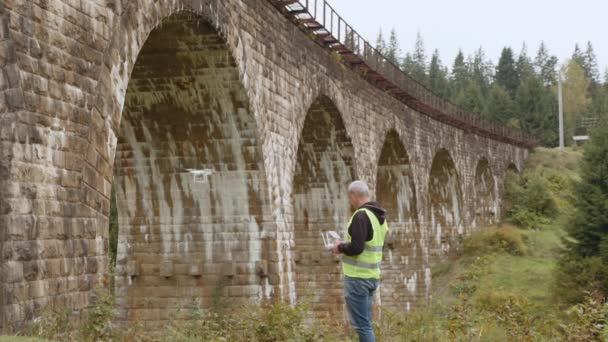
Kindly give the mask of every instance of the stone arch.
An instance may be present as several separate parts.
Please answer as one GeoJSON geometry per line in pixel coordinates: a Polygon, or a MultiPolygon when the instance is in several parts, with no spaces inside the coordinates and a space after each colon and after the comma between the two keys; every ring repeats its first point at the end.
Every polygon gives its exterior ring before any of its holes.
{"type": "Polygon", "coordinates": [[[187,12],[177,12],[167,17],[150,34],[140,50],[128,83],[120,125],[114,167],[119,228],[116,286],[119,311],[123,320],[140,320],[154,328],[161,321],[171,318],[179,308],[181,318],[188,318],[189,309],[209,309],[218,295],[227,297],[227,305],[269,296],[267,264],[269,247],[264,236],[264,227],[267,222],[269,201],[261,142],[248,97],[239,76],[239,70],[232,53],[214,26],[203,17],[187,12]],[[163,290],[163,295],[151,297],[149,292],[163,290]]]}
{"type": "Polygon", "coordinates": [[[454,162],[449,152],[445,149],[440,149],[434,156],[430,172],[429,185],[429,201],[431,232],[430,251],[431,255],[436,261],[458,249],[460,240],[463,233],[463,198],[460,179],[454,162]]]}
{"type": "Polygon", "coordinates": [[[339,260],[324,249],[321,233],[325,231],[334,230],[342,235],[350,214],[350,207],[347,195],[347,186],[355,177],[354,151],[351,139],[345,127],[341,114],[331,100],[325,96],[320,96],[309,109],[304,123],[297,154],[293,183],[292,199],[294,228],[296,289],[299,300],[312,304],[313,311],[320,315],[328,315],[333,312],[340,311],[342,307],[342,289],[339,260]]]}
{"type": "Polygon", "coordinates": [[[498,201],[496,193],[494,176],[487,158],[482,158],[477,164],[475,173],[474,194],[475,192],[474,221],[474,226],[481,227],[496,223],[498,212],[498,201]]]}
{"type": "Polygon", "coordinates": [[[506,170],[505,173],[506,174],[510,171],[514,172],[517,174],[521,173],[520,172],[520,169],[515,162],[509,162],[505,169],[506,170]]]}
{"type": "Polygon", "coordinates": [[[401,312],[410,310],[419,305],[424,303],[425,290],[424,243],[421,234],[418,216],[418,205],[413,168],[410,158],[396,130],[390,130],[387,134],[379,157],[378,166],[376,192],[377,201],[387,210],[387,220],[389,227],[382,269],[382,276],[383,280],[380,292],[384,307],[401,312]]]}

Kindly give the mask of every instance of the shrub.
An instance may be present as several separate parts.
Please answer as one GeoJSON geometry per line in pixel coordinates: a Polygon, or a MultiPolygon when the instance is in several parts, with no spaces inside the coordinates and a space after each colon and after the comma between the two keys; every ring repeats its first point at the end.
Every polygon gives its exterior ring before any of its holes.
{"type": "Polygon", "coordinates": [[[600,257],[583,258],[572,253],[565,252],[560,258],[555,273],[555,286],[554,293],[557,301],[563,303],[572,305],[583,302],[587,291],[596,291],[602,293],[608,293],[608,266],[600,257]]]}
{"type": "Polygon", "coordinates": [[[568,312],[569,323],[560,325],[561,331],[561,336],[564,341],[584,342],[589,341],[608,341],[608,304],[603,301],[597,293],[587,293],[584,302],[572,307],[568,312]]]}
{"type": "Polygon", "coordinates": [[[499,227],[494,226],[485,228],[480,231],[473,234],[464,240],[464,250],[466,254],[472,255],[485,254],[503,251],[513,255],[525,255],[527,251],[526,241],[527,237],[522,231],[510,225],[503,225],[499,227]]]}
{"type": "Polygon", "coordinates": [[[546,179],[542,167],[535,170],[525,172],[521,175],[509,174],[505,182],[505,201],[510,204],[506,207],[508,219],[515,224],[523,228],[538,228],[550,222],[550,219],[555,218],[558,212],[556,202],[551,192],[551,183],[546,179]]]}

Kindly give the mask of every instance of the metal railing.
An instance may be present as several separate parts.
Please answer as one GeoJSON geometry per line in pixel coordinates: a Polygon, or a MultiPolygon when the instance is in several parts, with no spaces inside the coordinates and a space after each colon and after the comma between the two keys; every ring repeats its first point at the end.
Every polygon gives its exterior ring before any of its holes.
{"type": "Polygon", "coordinates": [[[333,50],[343,55],[350,54],[354,55],[357,60],[354,64],[364,64],[381,78],[377,80],[384,83],[384,88],[390,90],[393,95],[417,110],[440,121],[472,131],[477,134],[523,146],[532,147],[536,145],[536,139],[522,132],[482,118],[477,114],[466,111],[449,101],[438,96],[426,87],[414,79],[389,60],[365,39],[349,24],[344,20],[326,0],[268,0],[276,6],[280,6],[290,18],[303,27],[313,32],[315,38],[333,50]]]}

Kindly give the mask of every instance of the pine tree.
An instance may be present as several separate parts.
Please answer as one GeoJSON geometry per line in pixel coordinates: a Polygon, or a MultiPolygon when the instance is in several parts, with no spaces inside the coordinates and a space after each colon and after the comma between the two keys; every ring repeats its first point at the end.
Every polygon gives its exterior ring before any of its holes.
{"type": "Polygon", "coordinates": [[[583,67],[586,63],[585,58],[586,60],[586,58],[579,46],[578,44],[579,43],[575,44],[575,48],[571,59],[576,62],[577,62],[579,66],[583,67]]]}
{"type": "Polygon", "coordinates": [[[480,87],[476,82],[469,82],[466,87],[466,88],[462,90],[455,94],[454,101],[456,104],[466,111],[474,113],[483,113],[485,109],[485,101],[484,96],[480,87]]]}
{"type": "Polygon", "coordinates": [[[401,53],[399,44],[397,36],[395,29],[392,29],[391,32],[389,39],[388,44],[386,47],[384,55],[391,62],[396,65],[399,65],[399,60],[401,57],[401,53]]]}
{"type": "Polygon", "coordinates": [[[572,203],[574,211],[567,225],[568,238],[563,240],[566,244],[566,249],[560,258],[556,274],[557,292],[564,302],[577,303],[583,299],[586,291],[597,291],[604,296],[608,296],[608,152],[608,122],[605,116],[600,124],[591,134],[591,138],[586,144],[583,158],[580,168],[580,180],[575,185],[572,203]]]}
{"type": "Polygon", "coordinates": [[[439,96],[445,98],[449,97],[449,88],[447,76],[448,70],[442,64],[439,54],[438,50],[435,50],[433,54],[429,68],[429,86],[432,91],[439,96]]]}
{"type": "Polygon", "coordinates": [[[484,117],[499,123],[506,124],[510,120],[516,117],[516,111],[515,104],[510,94],[503,86],[496,82],[491,86],[489,95],[484,113],[484,117]]]}
{"type": "Polygon", "coordinates": [[[569,244],[569,248],[577,255],[584,258],[595,257],[601,257],[604,263],[608,263],[608,142],[608,135],[604,133],[608,130],[608,120],[602,120],[596,130],[592,133],[592,137],[585,149],[581,170],[581,180],[574,189],[576,194],[574,204],[576,212],[568,227],[568,234],[577,242],[569,244]]]}
{"type": "Polygon", "coordinates": [[[557,84],[557,73],[556,69],[557,67],[558,61],[557,57],[550,55],[548,50],[544,42],[541,42],[534,63],[536,69],[536,73],[540,75],[543,81],[546,86],[551,86],[557,84]]]}
{"type": "Polygon", "coordinates": [[[504,47],[502,51],[501,56],[497,68],[496,67],[495,81],[505,89],[512,98],[514,98],[519,85],[519,81],[516,68],[512,49],[508,47],[504,47]]]}
{"type": "Polygon", "coordinates": [[[485,53],[481,47],[480,47],[472,58],[469,58],[469,62],[471,77],[472,82],[476,83],[477,86],[481,92],[483,99],[488,95],[490,86],[490,82],[493,77],[492,71],[494,70],[494,66],[493,66],[491,61],[487,60],[485,53]]]}
{"type": "Polygon", "coordinates": [[[557,127],[558,129],[558,118],[557,114],[558,110],[557,98],[551,89],[544,86],[543,81],[537,75],[531,75],[524,78],[518,90],[516,97],[517,115],[522,129],[538,139],[543,146],[556,146],[558,138],[557,127]]]}
{"type": "Polygon", "coordinates": [[[452,66],[451,73],[449,81],[450,87],[449,94],[450,92],[450,98],[454,103],[458,104],[464,97],[464,93],[468,84],[470,81],[470,76],[467,64],[462,50],[460,50],[455,58],[452,66]]]}
{"type": "Polygon", "coordinates": [[[407,52],[403,60],[401,69],[406,72],[408,74],[413,77],[413,73],[416,68],[415,69],[415,64],[411,53],[407,52]]]}
{"type": "Polygon", "coordinates": [[[386,50],[387,46],[383,36],[382,28],[380,30],[377,37],[376,42],[375,48],[381,53],[384,54],[386,50]]]}
{"type": "Polygon", "coordinates": [[[428,84],[427,75],[427,66],[426,53],[425,48],[424,41],[419,31],[417,34],[414,51],[412,55],[413,69],[411,73],[411,76],[418,81],[424,84],[428,84]]]}
{"type": "Polygon", "coordinates": [[[584,54],[584,65],[582,65],[586,73],[586,75],[592,82],[595,86],[600,80],[600,76],[597,58],[595,54],[594,49],[590,41],[588,41],[586,50],[584,54]]]}
{"type": "Polygon", "coordinates": [[[518,78],[520,84],[525,81],[526,78],[531,77],[535,74],[533,65],[527,53],[527,47],[525,43],[524,43],[520,52],[516,65],[517,72],[518,78]]]}

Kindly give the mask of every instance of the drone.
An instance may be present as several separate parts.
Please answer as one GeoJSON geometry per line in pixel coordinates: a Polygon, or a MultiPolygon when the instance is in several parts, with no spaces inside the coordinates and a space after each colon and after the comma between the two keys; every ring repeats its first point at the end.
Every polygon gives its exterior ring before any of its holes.
{"type": "Polygon", "coordinates": [[[194,176],[194,181],[197,183],[208,183],[208,176],[210,176],[214,173],[212,169],[184,169],[194,176]]]}

